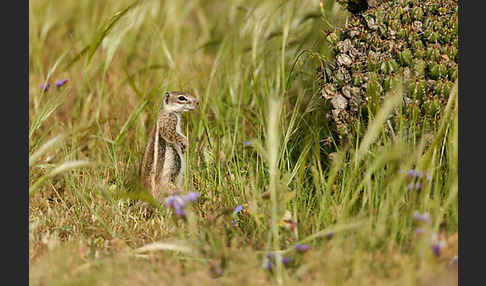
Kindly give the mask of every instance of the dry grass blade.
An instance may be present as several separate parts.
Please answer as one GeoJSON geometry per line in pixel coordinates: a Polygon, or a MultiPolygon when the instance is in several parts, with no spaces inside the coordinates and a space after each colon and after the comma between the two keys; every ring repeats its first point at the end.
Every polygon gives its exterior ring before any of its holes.
{"type": "Polygon", "coordinates": [[[87,45],[66,64],[64,68],[65,72],[67,70],[75,63],[84,55],[89,51],[90,46],[88,45],[87,45]]]}
{"type": "MultiPolygon", "coordinates": [[[[278,224],[278,211],[277,190],[277,186],[279,179],[278,163],[279,159],[278,157],[280,148],[279,143],[280,134],[279,133],[279,127],[281,103],[280,99],[274,96],[269,96],[269,100],[267,130],[268,137],[266,141],[268,157],[268,167],[270,179],[269,185],[269,189],[271,196],[272,213],[271,221],[272,247],[274,251],[278,250],[280,242],[278,224]]],[[[282,266],[279,260],[277,262],[277,274],[276,276],[278,284],[282,284],[282,266]]]]}
{"type": "Polygon", "coordinates": [[[158,251],[173,251],[186,253],[190,253],[192,252],[192,248],[183,245],[171,243],[159,242],[154,242],[156,243],[151,243],[134,250],[135,253],[151,252],[158,251]]]}
{"type": "Polygon", "coordinates": [[[389,115],[393,110],[397,106],[401,103],[402,99],[400,95],[400,92],[396,92],[395,94],[387,96],[387,100],[385,101],[383,105],[380,109],[375,119],[371,123],[356,154],[356,163],[359,163],[360,161],[370,148],[371,145],[376,139],[380,133],[383,125],[386,121],[389,115]]]}
{"type": "Polygon", "coordinates": [[[338,232],[352,229],[357,228],[363,225],[365,223],[363,222],[356,222],[350,224],[331,227],[327,229],[319,231],[301,240],[300,243],[307,243],[317,238],[328,235],[338,232]]]}
{"type": "Polygon", "coordinates": [[[34,133],[38,130],[39,130],[42,125],[43,122],[53,115],[56,110],[61,104],[62,103],[62,99],[54,98],[50,97],[47,101],[38,111],[33,118],[32,121],[31,125],[29,129],[29,141],[34,138],[33,137],[34,133]]]}
{"type": "Polygon", "coordinates": [[[45,143],[33,154],[29,157],[29,167],[33,165],[43,154],[54,147],[64,139],[65,135],[58,135],[53,138],[52,138],[45,143]]]}
{"type": "MultiPolygon", "coordinates": [[[[364,221],[358,221],[360,222],[356,222],[348,224],[329,227],[323,230],[317,232],[295,243],[296,244],[305,244],[310,242],[318,238],[326,236],[331,236],[336,234],[336,233],[345,231],[355,229],[363,225],[364,225],[364,221]]],[[[293,246],[291,247],[281,251],[277,251],[276,253],[278,253],[285,254],[295,250],[293,246]]]]}
{"type": "Polygon", "coordinates": [[[50,176],[54,176],[61,173],[66,171],[69,170],[82,167],[86,167],[94,164],[95,163],[85,160],[79,160],[77,161],[69,161],[65,162],[51,171],[49,174],[50,176]]]}
{"type": "Polygon", "coordinates": [[[46,79],[46,83],[50,78],[51,76],[55,71],[64,58],[67,54],[67,52],[65,52],[56,60],[55,64],[52,67],[48,72],[46,79]]]}
{"type": "Polygon", "coordinates": [[[96,34],[87,52],[88,54],[88,63],[90,62],[94,54],[102,42],[103,40],[110,32],[119,20],[129,11],[138,5],[138,4],[142,1],[138,0],[124,9],[116,13],[109,20],[96,34]]]}
{"type": "MultiPolygon", "coordinates": [[[[447,130],[451,124],[454,124],[454,117],[453,117],[454,106],[457,105],[458,91],[458,82],[456,81],[451,92],[446,106],[444,110],[444,114],[442,118],[438,132],[433,141],[431,147],[428,151],[425,156],[424,165],[428,166],[432,157],[435,147],[439,146],[441,141],[443,140],[447,130]]],[[[457,107],[454,112],[457,114],[457,107]]]]}

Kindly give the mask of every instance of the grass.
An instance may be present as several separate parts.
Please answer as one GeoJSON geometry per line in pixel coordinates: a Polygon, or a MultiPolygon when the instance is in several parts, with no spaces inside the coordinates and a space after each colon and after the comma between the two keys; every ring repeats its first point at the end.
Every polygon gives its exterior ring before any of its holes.
{"type": "Polygon", "coordinates": [[[457,253],[457,87],[442,110],[440,120],[428,130],[420,130],[403,116],[392,125],[386,120],[391,113],[402,108],[399,87],[379,107],[371,122],[358,121],[350,141],[336,145],[325,118],[326,106],[320,96],[314,73],[321,61],[331,56],[322,32],[344,24],[346,13],[331,1],[305,1],[120,1],[29,1],[29,22],[29,278],[32,285],[86,285],[181,284],[190,285],[225,284],[412,285],[433,284],[438,279],[458,280],[447,264],[457,253]],[[137,169],[164,90],[186,90],[200,97],[200,109],[185,115],[184,129],[189,139],[188,164],[184,190],[201,192],[201,198],[192,204],[185,220],[176,218],[164,205],[149,216],[125,197],[137,188],[137,169]],[[412,168],[430,174],[430,180],[422,179],[421,191],[406,188],[413,182],[406,173],[412,168]],[[292,258],[287,267],[278,258],[271,272],[263,268],[268,253],[292,258]],[[431,222],[420,225],[426,232],[417,236],[413,213],[430,213],[431,222]],[[429,239],[435,232],[444,243],[439,257],[434,256],[429,239]],[[312,247],[306,253],[299,253],[292,248],[298,242],[312,247]],[[69,80],[59,89],[53,83],[63,77],[69,80]],[[39,92],[43,82],[52,83],[48,92],[39,92]],[[231,213],[238,204],[244,206],[240,213],[231,213]]]}

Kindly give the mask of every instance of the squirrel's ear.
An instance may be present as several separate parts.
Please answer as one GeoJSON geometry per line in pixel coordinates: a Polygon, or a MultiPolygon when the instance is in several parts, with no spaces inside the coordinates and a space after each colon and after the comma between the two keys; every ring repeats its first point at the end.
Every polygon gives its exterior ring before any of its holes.
{"type": "Polygon", "coordinates": [[[169,104],[169,100],[170,94],[169,92],[165,92],[164,95],[164,99],[163,97],[164,104],[169,104]]]}

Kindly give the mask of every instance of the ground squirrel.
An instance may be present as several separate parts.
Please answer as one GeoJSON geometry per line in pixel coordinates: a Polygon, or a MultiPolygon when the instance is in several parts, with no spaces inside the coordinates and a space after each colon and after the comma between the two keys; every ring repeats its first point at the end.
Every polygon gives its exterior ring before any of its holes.
{"type": "Polygon", "coordinates": [[[200,103],[197,98],[187,93],[178,91],[164,92],[163,101],[158,113],[155,126],[148,140],[143,157],[140,164],[139,173],[142,183],[157,201],[161,202],[163,195],[166,194],[176,188],[180,189],[182,185],[185,167],[184,153],[188,150],[188,138],[181,133],[181,113],[194,110],[200,103]]]}

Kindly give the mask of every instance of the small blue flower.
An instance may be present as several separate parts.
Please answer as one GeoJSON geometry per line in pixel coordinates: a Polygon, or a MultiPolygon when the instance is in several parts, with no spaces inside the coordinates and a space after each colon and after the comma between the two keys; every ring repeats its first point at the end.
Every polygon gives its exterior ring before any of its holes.
{"type": "Polygon", "coordinates": [[[198,192],[191,192],[189,193],[182,198],[186,201],[188,201],[192,202],[196,200],[200,197],[200,193],[198,192]]]}
{"type": "Polygon", "coordinates": [[[438,242],[433,244],[432,246],[432,250],[434,254],[438,257],[440,256],[441,252],[441,248],[443,247],[444,243],[443,241],[438,241],[438,242]]]}
{"type": "Polygon", "coordinates": [[[241,212],[243,208],[242,205],[238,205],[234,210],[233,213],[237,213],[241,212]]]}
{"type": "MultiPolygon", "coordinates": [[[[424,177],[424,173],[423,172],[419,170],[412,169],[408,171],[407,172],[407,176],[409,180],[417,179],[421,179],[424,177]]],[[[431,178],[430,174],[426,173],[425,175],[425,179],[430,182],[431,178]]],[[[401,171],[404,172],[406,171],[401,171]]]]}
{"type": "Polygon", "coordinates": [[[182,205],[177,205],[173,207],[175,208],[174,209],[176,213],[179,217],[184,217],[186,214],[186,212],[182,205]]]}
{"type": "Polygon", "coordinates": [[[185,215],[186,213],[184,209],[184,204],[185,206],[186,202],[182,197],[178,196],[171,196],[167,198],[165,203],[166,205],[167,206],[173,208],[176,214],[180,217],[186,216],[185,215]]]}
{"type": "Polygon", "coordinates": [[[175,207],[177,205],[182,205],[182,207],[185,203],[183,199],[179,196],[171,196],[167,198],[165,202],[166,206],[173,207],[175,207]]]}
{"type": "Polygon", "coordinates": [[[411,178],[415,176],[415,171],[416,170],[412,169],[408,171],[408,176],[411,178]]]}
{"type": "Polygon", "coordinates": [[[418,182],[416,183],[410,183],[407,187],[408,190],[414,190],[414,189],[418,191],[420,191],[422,188],[422,183],[418,183],[418,182]]]}
{"type": "MultiPolygon", "coordinates": [[[[242,205],[238,205],[233,211],[233,216],[236,217],[237,217],[237,214],[243,210],[243,209],[242,205]]],[[[232,226],[235,227],[236,227],[238,223],[237,224],[237,219],[233,219],[232,222],[232,226]]]]}
{"type": "MultiPolygon", "coordinates": [[[[272,269],[275,264],[275,255],[271,253],[270,253],[265,257],[267,257],[264,263],[264,269],[268,270],[272,270],[272,269]]],[[[281,257],[281,262],[284,266],[288,266],[290,264],[291,260],[292,259],[282,256],[281,257]]]]}
{"type": "Polygon", "coordinates": [[[248,140],[244,142],[245,147],[246,146],[250,146],[252,144],[250,140],[249,142],[248,140]]]}
{"type": "Polygon", "coordinates": [[[282,255],[281,259],[281,263],[286,266],[288,266],[290,264],[291,260],[290,258],[284,257],[282,255]]]}
{"type": "Polygon", "coordinates": [[[266,259],[264,263],[264,269],[269,271],[272,270],[272,262],[268,259],[266,259]]]}
{"type": "Polygon", "coordinates": [[[56,82],[56,87],[58,87],[58,88],[65,84],[68,80],[66,79],[62,79],[56,82]]]}
{"type": "Polygon", "coordinates": [[[174,195],[167,198],[165,202],[166,206],[171,207],[179,217],[184,217],[186,214],[184,207],[188,202],[192,202],[196,200],[200,197],[200,193],[198,192],[191,192],[184,196],[174,195]]]}
{"type": "Polygon", "coordinates": [[[407,172],[409,178],[411,179],[415,177],[417,178],[421,178],[422,176],[422,172],[419,170],[412,169],[407,172]]]}
{"type": "Polygon", "coordinates": [[[45,83],[41,84],[41,88],[40,86],[41,92],[47,92],[49,90],[50,86],[50,84],[48,83],[45,83]]]}
{"type": "Polygon", "coordinates": [[[299,252],[304,252],[310,249],[311,248],[307,245],[303,244],[296,244],[294,248],[299,252]]]}

